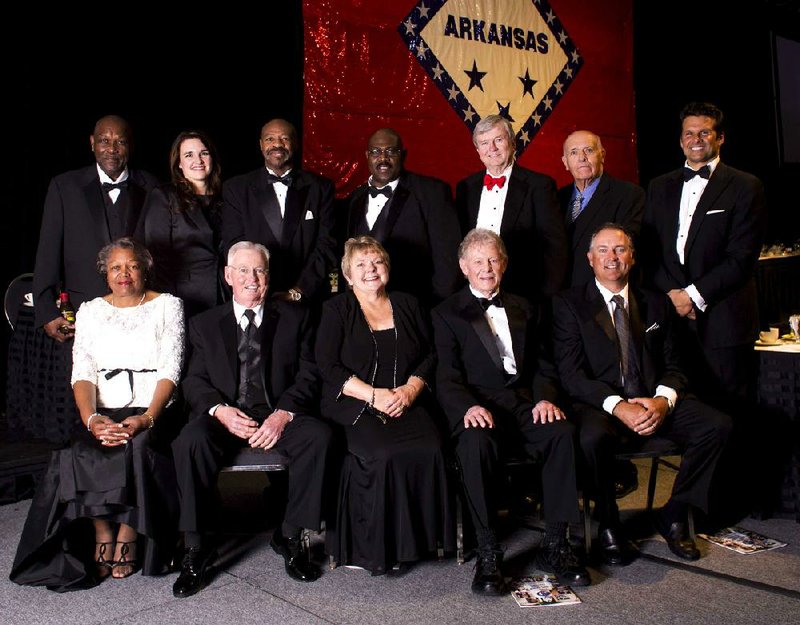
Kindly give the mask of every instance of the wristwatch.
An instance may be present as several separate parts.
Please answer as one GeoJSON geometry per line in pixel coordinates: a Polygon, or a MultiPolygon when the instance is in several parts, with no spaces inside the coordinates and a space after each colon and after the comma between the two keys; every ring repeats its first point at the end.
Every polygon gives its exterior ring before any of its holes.
{"type": "Polygon", "coordinates": [[[288,292],[292,301],[298,302],[301,301],[302,297],[302,292],[295,288],[289,288],[288,292]]]}

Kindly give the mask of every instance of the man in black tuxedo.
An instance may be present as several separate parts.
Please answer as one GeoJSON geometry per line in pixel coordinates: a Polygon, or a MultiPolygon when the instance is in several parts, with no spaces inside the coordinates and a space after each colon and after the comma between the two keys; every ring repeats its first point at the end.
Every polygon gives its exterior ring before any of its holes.
{"type": "Polygon", "coordinates": [[[508,251],[510,262],[505,284],[509,290],[525,297],[532,302],[541,302],[562,288],[565,280],[568,257],[568,247],[563,220],[559,211],[554,180],[547,176],[521,167],[514,163],[515,143],[513,130],[509,121],[498,115],[489,115],[478,122],[473,132],[473,143],[486,170],[472,175],[458,183],[456,191],[456,207],[463,235],[473,228],[485,228],[500,234],[508,251]]]}
{"type": "Polygon", "coordinates": [[[293,166],[293,159],[298,147],[298,138],[295,128],[286,120],[274,119],[263,125],[260,144],[265,166],[249,173],[232,178],[223,184],[222,240],[226,250],[238,241],[247,239],[260,243],[269,249],[274,268],[271,280],[273,298],[295,301],[319,299],[331,291],[327,275],[336,266],[333,209],[334,187],[331,180],[293,166]]]}
{"type": "Polygon", "coordinates": [[[47,335],[61,343],[74,336],[74,327],[61,316],[57,304],[60,291],[67,291],[76,310],[83,302],[108,293],[105,279],[96,270],[97,254],[103,246],[120,237],[132,235],[136,228],[146,193],[158,183],[150,173],[127,168],[132,139],[130,125],[119,116],[109,115],[98,120],[90,137],[90,145],[97,163],[84,168],[64,173],[52,179],[46,197],[34,270],[33,287],[36,326],[42,326],[47,335]]]}
{"type": "Polygon", "coordinates": [[[655,289],[667,294],[681,319],[680,330],[690,352],[690,378],[706,400],[724,407],[736,417],[735,407],[745,405],[753,397],[756,374],[752,345],[758,335],[757,298],[754,274],[762,242],[765,216],[765,202],[762,184],[753,176],[720,162],[720,148],[725,140],[723,112],[711,103],[690,103],[681,112],[682,129],[679,141],[686,158],[684,167],[656,178],[649,185],[642,235],[642,245],[648,281],[655,289]]]}
{"type": "Polygon", "coordinates": [[[450,426],[466,498],[477,536],[478,556],[472,591],[481,594],[503,594],[505,585],[502,570],[502,552],[495,534],[497,478],[502,469],[502,449],[517,448],[529,455],[542,458],[542,477],[546,534],[537,554],[536,566],[555,573],[559,580],[570,585],[589,585],[589,574],[573,553],[567,539],[568,523],[579,519],[575,470],[574,429],[554,403],[556,395],[555,387],[543,373],[544,361],[540,359],[539,310],[526,300],[499,289],[508,259],[503,242],[495,232],[477,228],[467,235],[459,247],[459,265],[469,284],[435,308],[432,314],[438,359],[436,393],[450,426]]]}
{"type": "Polygon", "coordinates": [[[553,301],[554,347],[559,377],[571,400],[590,487],[596,502],[595,513],[600,525],[600,553],[608,564],[627,564],[635,553],[624,537],[614,494],[614,455],[622,443],[657,434],[674,441],[683,448],[683,458],[669,501],[656,517],[656,525],[672,552],[684,559],[695,560],[701,556],[686,530],[688,505],[708,511],[711,479],[731,429],[730,417],[684,394],[686,379],[680,369],[678,349],[671,321],[673,314],[669,300],[661,293],[636,291],[627,281],[634,262],[633,238],[619,224],[606,224],[594,232],[587,257],[596,279],[555,296],[553,301]]]}
{"type": "Polygon", "coordinates": [[[202,588],[207,568],[214,558],[210,535],[214,528],[214,488],[220,468],[230,461],[243,446],[278,450],[287,456],[289,461],[288,498],[283,524],[272,534],[271,547],[284,557],[286,572],[294,579],[310,583],[320,576],[301,549],[301,528],[320,529],[323,485],[330,434],[329,427],[313,415],[316,411],[311,319],[307,307],[274,300],[264,303],[269,282],[269,254],[264,246],[243,240],[230,248],[224,277],[233,290],[233,300],[190,319],[187,374],[181,386],[193,417],[173,443],[180,504],[179,529],[183,532],[186,550],[181,573],[173,587],[175,597],[190,597],[202,588]]]}
{"type": "Polygon", "coordinates": [[[591,235],[600,225],[610,222],[619,223],[636,237],[639,232],[645,204],[645,192],[640,186],[609,176],[604,170],[605,150],[602,145],[600,137],[590,131],[580,130],[570,134],[564,142],[562,160],[566,169],[572,176],[575,182],[559,189],[558,198],[570,245],[571,253],[567,278],[568,287],[584,284],[595,279],[591,269],[586,261],[591,235]]]}
{"type": "Polygon", "coordinates": [[[653,288],[668,295],[680,318],[677,325],[682,346],[686,348],[687,374],[700,398],[732,415],[736,426],[719,472],[728,478],[712,491],[717,503],[712,525],[730,525],[755,508],[769,507],[772,502],[762,501],[762,483],[771,481],[773,454],[768,436],[752,437],[752,414],[758,411],[756,401],[757,359],[752,345],[759,332],[755,273],[764,233],[766,210],[763,186],[756,177],[728,166],[720,160],[720,150],[726,138],[723,112],[711,103],[690,103],[682,109],[680,144],[686,159],[683,167],[654,179],[649,185],[641,238],[646,281],[653,288]]]}
{"type": "Polygon", "coordinates": [[[384,246],[393,262],[389,289],[411,293],[427,306],[437,303],[455,292],[461,283],[461,277],[457,267],[456,252],[461,236],[458,222],[453,205],[450,187],[443,181],[409,172],[404,169],[406,151],[397,132],[384,127],[370,137],[366,153],[370,177],[367,183],[353,191],[347,201],[347,208],[343,216],[346,221],[342,229],[345,239],[362,235],[372,236],[384,246]]]}

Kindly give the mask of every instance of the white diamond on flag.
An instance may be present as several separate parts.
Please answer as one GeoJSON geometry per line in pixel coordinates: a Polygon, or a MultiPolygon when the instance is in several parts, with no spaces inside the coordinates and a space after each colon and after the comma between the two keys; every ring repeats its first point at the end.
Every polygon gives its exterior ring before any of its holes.
{"type": "Polygon", "coordinates": [[[518,156],[526,149],[569,87],[584,62],[564,25],[546,0],[423,0],[418,2],[397,28],[409,51],[425,70],[453,109],[472,132],[479,119],[491,114],[499,114],[509,120],[516,134],[518,156]]]}

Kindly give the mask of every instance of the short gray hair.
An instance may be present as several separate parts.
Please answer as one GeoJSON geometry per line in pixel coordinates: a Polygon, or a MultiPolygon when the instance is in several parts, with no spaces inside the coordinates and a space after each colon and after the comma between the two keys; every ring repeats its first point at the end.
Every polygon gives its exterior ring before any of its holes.
{"type": "Polygon", "coordinates": [[[515,137],[511,123],[505,118],[499,115],[493,114],[481,119],[476,125],[473,131],[473,143],[477,148],[477,136],[486,132],[499,125],[503,127],[508,135],[509,141],[514,146],[516,142],[515,137]]]}
{"type": "Polygon", "coordinates": [[[145,277],[149,276],[152,270],[154,262],[151,254],[146,247],[131,237],[122,237],[106,245],[99,251],[96,263],[96,268],[101,275],[106,276],[108,269],[108,260],[112,252],[116,249],[126,249],[132,251],[136,260],[143,268],[145,277]]]}
{"type": "Polygon", "coordinates": [[[594,230],[591,235],[589,250],[593,248],[594,241],[599,233],[605,230],[614,230],[622,232],[627,239],[632,251],[635,251],[635,247],[632,233],[627,228],[620,224],[615,222],[606,222],[594,230]]]}
{"type": "Polygon", "coordinates": [[[232,267],[233,258],[237,252],[245,250],[255,250],[261,253],[265,261],[267,271],[269,271],[269,266],[270,254],[267,248],[262,244],[249,241],[240,241],[236,243],[229,249],[227,257],[227,264],[232,267]]]}
{"type": "Polygon", "coordinates": [[[505,262],[509,261],[506,247],[501,237],[493,231],[483,228],[476,228],[469,231],[460,244],[458,250],[458,256],[459,260],[465,258],[470,248],[474,246],[492,244],[496,246],[501,258],[505,262]]]}

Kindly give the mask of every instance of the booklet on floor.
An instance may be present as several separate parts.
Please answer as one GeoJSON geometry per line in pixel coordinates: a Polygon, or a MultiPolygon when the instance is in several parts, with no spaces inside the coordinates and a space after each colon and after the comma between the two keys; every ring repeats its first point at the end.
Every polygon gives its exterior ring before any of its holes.
{"type": "Polygon", "coordinates": [[[786,544],[753,531],[738,527],[727,527],[711,535],[703,534],[698,534],[698,536],[710,542],[742,554],[750,554],[786,546],[786,544]]]}
{"type": "Polygon", "coordinates": [[[577,604],[581,602],[580,598],[574,593],[570,587],[559,583],[553,575],[542,573],[515,579],[511,585],[511,595],[520,607],[536,607],[577,604]]]}

